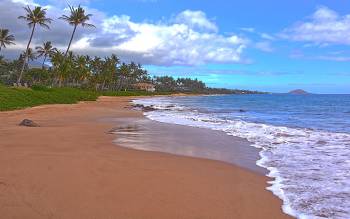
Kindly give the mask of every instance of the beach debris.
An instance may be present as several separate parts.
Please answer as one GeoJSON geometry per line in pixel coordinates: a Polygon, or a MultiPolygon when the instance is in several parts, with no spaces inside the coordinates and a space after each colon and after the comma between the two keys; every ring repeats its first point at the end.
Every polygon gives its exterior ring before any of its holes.
{"type": "Polygon", "coordinates": [[[39,127],[39,125],[33,121],[28,119],[24,119],[19,125],[21,126],[32,127],[39,127]]]}

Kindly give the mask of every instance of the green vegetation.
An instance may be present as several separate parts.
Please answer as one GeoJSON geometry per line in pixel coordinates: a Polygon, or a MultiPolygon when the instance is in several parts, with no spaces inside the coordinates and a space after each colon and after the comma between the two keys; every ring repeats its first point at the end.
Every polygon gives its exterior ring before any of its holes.
{"type": "Polygon", "coordinates": [[[0,111],[19,109],[23,108],[28,107],[36,106],[44,104],[64,104],[75,103],[79,101],[89,101],[96,100],[98,96],[97,92],[78,90],[80,89],[66,88],[40,89],[14,88],[9,88],[0,86],[0,111]]]}
{"type": "Polygon", "coordinates": [[[37,54],[36,58],[38,58],[43,57],[42,68],[43,70],[45,67],[45,63],[48,57],[50,57],[54,55],[58,50],[52,46],[52,42],[48,41],[49,42],[44,42],[42,46],[37,46],[36,48],[38,56],[37,54]]]}
{"type": "Polygon", "coordinates": [[[148,96],[153,95],[170,94],[165,92],[161,93],[153,93],[142,91],[121,91],[117,92],[107,91],[102,92],[72,88],[49,88],[44,86],[36,85],[31,88],[11,88],[0,85],[0,111],[12,110],[19,109],[41,105],[46,104],[69,104],[76,103],[80,101],[94,101],[100,96],[148,96]]]}
{"type": "Polygon", "coordinates": [[[196,79],[186,78],[182,78],[174,79],[173,77],[169,76],[164,76],[160,77],[153,77],[152,82],[155,86],[157,91],[176,93],[181,93],[204,94],[262,94],[263,92],[245,90],[218,88],[208,88],[203,82],[196,79]]]}

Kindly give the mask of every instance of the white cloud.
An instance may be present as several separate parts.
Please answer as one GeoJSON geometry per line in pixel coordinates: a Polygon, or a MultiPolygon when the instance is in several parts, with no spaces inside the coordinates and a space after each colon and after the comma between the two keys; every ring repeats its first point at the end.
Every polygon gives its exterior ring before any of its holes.
{"type": "Polygon", "coordinates": [[[266,52],[273,52],[274,50],[270,43],[271,42],[265,41],[261,41],[263,42],[259,42],[255,43],[255,47],[260,50],[266,52]]]}
{"type": "Polygon", "coordinates": [[[224,36],[214,32],[213,24],[209,20],[205,20],[205,14],[202,12],[194,12],[186,11],[177,16],[176,22],[165,23],[146,23],[148,22],[139,23],[133,22],[129,16],[115,16],[105,19],[102,24],[102,35],[96,35],[91,37],[91,45],[95,45],[97,41],[107,35],[114,41],[119,41],[112,45],[110,49],[122,53],[134,54],[134,55],[155,64],[162,65],[195,65],[209,63],[231,63],[244,61],[241,57],[243,51],[246,46],[247,41],[236,35],[224,36]],[[190,15],[194,15],[192,20],[190,15]]]}
{"type": "Polygon", "coordinates": [[[260,37],[266,40],[275,40],[275,37],[269,34],[265,33],[260,33],[260,37]]]}
{"type": "Polygon", "coordinates": [[[177,15],[175,21],[180,24],[185,24],[194,29],[208,31],[212,31],[217,32],[218,30],[216,24],[209,20],[204,12],[200,11],[196,11],[186,10],[177,15]]]}
{"type": "Polygon", "coordinates": [[[289,40],[306,42],[318,45],[337,44],[350,45],[350,14],[342,16],[336,12],[326,7],[320,7],[306,20],[295,24],[291,27],[286,29],[280,34],[282,38],[289,39],[289,40]]]}
{"type": "Polygon", "coordinates": [[[258,36],[262,40],[268,41],[272,41],[276,39],[277,38],[273,35],[266,33],[257,31],[255,28],[247,27],[242,27],[244,28],[239,28],[240,30],[248,33],[249,34],[254,36],[258,36]]]}
{"type": "Polygon", "coordinates": [[[30,5],[36,5],[33,0],[11,0],[15,3],[18,3],[30,5]]]}

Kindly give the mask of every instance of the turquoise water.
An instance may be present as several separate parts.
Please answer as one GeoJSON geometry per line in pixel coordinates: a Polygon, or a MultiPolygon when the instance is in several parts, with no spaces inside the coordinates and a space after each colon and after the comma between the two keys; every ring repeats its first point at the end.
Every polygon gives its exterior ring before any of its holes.
{"type": "Polygon", "coordinates": [[[268,189],[284,201],[283,210],[287,213],[299,218],[350,218],[350,95],[280,95],[233,95],[211,96],[181,97],[165,97],[136,100],[135,103],[151,106],[157,110],[145,113],[148,118],[161,122],[185,125],[223,131],[229,135],[245,138],[251,142],[253,146],[261,149],[260,154],[261,158],[256,164],[269,170],[268,176],[272,177],[271,185],[268,189]]]}

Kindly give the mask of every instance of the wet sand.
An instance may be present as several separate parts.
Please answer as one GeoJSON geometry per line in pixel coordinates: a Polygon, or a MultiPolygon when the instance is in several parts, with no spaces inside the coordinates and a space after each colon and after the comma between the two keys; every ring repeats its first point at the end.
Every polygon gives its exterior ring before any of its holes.
{"type": "Polygon", "coordinates": [[[204,159],[186,157],[154,152],[139,151],[116,146],[113,142],[117,136],[108,132],[117,125],[113,119],[128,118],[142,119],[142,112],[132,111],[128,106],[130,98],[111,98],[103,97],[97,102],[82,103],[73,105],[53,105],[0,113],[0,212],[1,218],[119,218],[123,219],[194,218],[289,218],[281,212],[281,201],[265,190],[267,178],[254,172],[226,163],[204,159]],[[24,118],[32,119],[42,126],[37,128],[20,127],[16,125],[24,118]]]}
{"type": "Polygon", "coordinates": [[[116,126],[112,131],[117,137],[114,142],[118,145],[129,148],[148,151],[156,151],[185,156],[203,158],[227,162],[252,171],[265,176],[269,172],[265,169],[256,165],[256,161],[260,159],[259,154],[260,150],[251,146],[247,140],[233,136],[229,136],[225,132],[212,130],[208,129],[172,124],[163,123],[143,118],[122,118],[110,120],[115,122],[116,126]]]}

